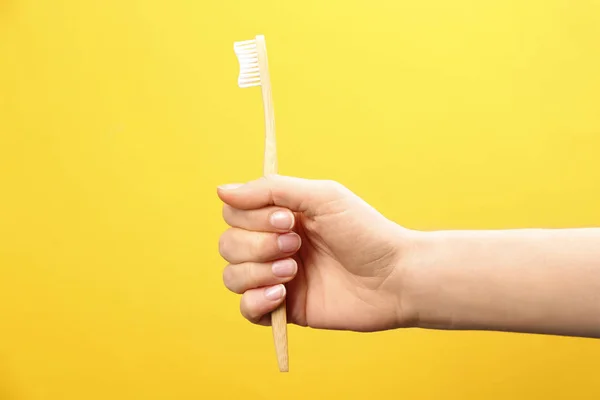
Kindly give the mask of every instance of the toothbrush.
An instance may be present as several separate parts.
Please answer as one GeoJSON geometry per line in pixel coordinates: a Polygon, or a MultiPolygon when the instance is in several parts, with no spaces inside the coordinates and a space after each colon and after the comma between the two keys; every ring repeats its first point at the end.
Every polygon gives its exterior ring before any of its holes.
{"type": "MultiPolygon", "coordinates": [[[[252,40],[234,42],[234,51],[240,65],[240,70],[238,78],[238,87],[245,88],[261,86],[265,123],[265,146],[263,174],[268,175],[277,173],[278,168],[275,135],[275,124],[271,88],[265,39],[263,35],[258,35],[252,40]]],[[[287,326],[286,305],[285,300],[271,315],[273,337],[280,372],[289,372],[287,336],[287,326]]]]}

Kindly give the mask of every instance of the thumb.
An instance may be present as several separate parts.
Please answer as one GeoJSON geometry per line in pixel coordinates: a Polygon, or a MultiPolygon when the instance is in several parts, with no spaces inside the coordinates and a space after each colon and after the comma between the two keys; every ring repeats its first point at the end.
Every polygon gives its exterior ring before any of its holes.
{"type": "Polygon", "coordinates": [[[304,212],[313,210],[321,204],[343,197],[346,190],[341,184],[332,181],[314,180],[278,175],[271,175],[243,184],[226,185],[218,187],[217,192],[221,200],[232,207],[239,209],[257,209],[272,205],[287,208],[294,212],[304,212]]]}

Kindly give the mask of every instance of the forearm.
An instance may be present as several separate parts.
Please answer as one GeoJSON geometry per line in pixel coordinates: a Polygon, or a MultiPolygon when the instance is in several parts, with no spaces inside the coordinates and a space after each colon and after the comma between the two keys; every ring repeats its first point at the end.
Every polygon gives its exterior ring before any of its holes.
{"type": "Polygon", "coordinates": [[[600,337],[600,229],[566,229],[558,230],[455,231],[416,233],[406,254],[405,265],[405,297],[407,303],[414,311],[417,326],[424,328],[490,330],[579,336],[600,337]]]}

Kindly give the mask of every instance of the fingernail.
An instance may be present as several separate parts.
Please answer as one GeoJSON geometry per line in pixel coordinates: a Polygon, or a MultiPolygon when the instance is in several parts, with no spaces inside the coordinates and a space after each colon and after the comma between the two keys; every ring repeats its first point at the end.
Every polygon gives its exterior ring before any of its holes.
{"type": "Polygon", "coordinates": [[[286,234],[279,236],[277,240],[279,249],[283,252],[291,252],[296,251],[299,247],[300,243],[300,239],[298,235],[293,233],[289,233],[291,234],[286,234]]]}
{"type": "Polygon", "coordinates": [[[265,290],[265,297],[270,300],[272,300],[272,301],[281,299],[284,295],[285,293],[285,289],[283,285],[279,285],[272,287],[265,290]]]}
{"type": "Polygon", "coordinates": [[[297,270],[297,265],[295,261],[291,259],[283,260],[274,262],[272,266],[272,271],[275,276],[284,278],[294,276],[297,270]]]}
{"type": "Polygon", "coordinates": [[[227,184],[218,186],[219,189],[226,190],[232,190],[240,187],[244,184],[237,183],[233,183],[235,184],[227,184]]]}
{"type": "Polygon", "coordinates": [[[283,230],[288,230],[292,228],[293,224],[293,220],[292,216],[290,212],[281,211],[277,211],[271,215],[270,220],[272,226],[278,229],[283,230]]]}

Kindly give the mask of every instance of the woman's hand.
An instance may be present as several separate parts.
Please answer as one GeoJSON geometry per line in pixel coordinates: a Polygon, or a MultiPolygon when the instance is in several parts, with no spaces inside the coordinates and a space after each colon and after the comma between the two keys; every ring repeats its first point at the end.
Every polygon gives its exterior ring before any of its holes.
{"type": "Polygon", "coordinates": [[[230,263],[224,270],[223,277],[226,288],[241,295],[241,314],[251,322],[266,325],[270,324],[270,313],[286,298],[289,323],[316,328],[362,331],[378,331],[406,325],[411,321],[411,311],[402,296],[403,269],[401,261],[410,232],[387,219],[343,186],[335,182],[310,180],[280,176],[272,176],[240,185],[226,185],[218,189],[218,195],[224,203],[223,216],[230,228],[220,238],[219,246],[222,257],[230,263]]]}

